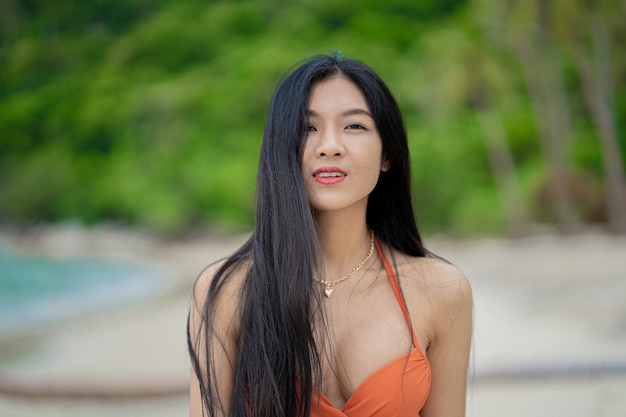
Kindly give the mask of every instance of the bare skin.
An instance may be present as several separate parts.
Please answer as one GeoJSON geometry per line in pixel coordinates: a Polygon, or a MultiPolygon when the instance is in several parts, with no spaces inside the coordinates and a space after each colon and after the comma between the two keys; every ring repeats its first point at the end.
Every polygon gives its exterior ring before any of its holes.
{"type": "MultiPolygon", "coordinates": [[[[382,159],[382,145],[364,98],[356,86],[340,75],[318,83],[312,91],[310,101],[311,127],[303,158],[303,175],[311,204],[316,208],[316,223],[324,260],[324,271],[317,272],[327,280],[334,280],[349,271],[365,257],[369,246],[369,234],[365,221],[368,197],[380,172],[389,169],[391,163],[382,159]],[[314,178],[319,166],[340,168],[347,176],[336,184],[321,183],[314,178]]],[[[411,334],[387,279],[381,258],[375,253],[360,271],[335,287],[332,297],[324,300],[327,327],[322,333],[324,350],[322,387],[317,387],[337,408],[341,408],[364,380],[391,361],[407,353],[411,348],[411,334]]],[[[470,284],[460,271],[447,263],[432,259],[411,257],[385,247],[388,256],[396,259],[399,278],[418,343],[428,358],[432,373],[431,391],[421,413],[422,417],[447,417],[464,416],[466,381],[472,326],[472,298],[470,284]]],[[[217,351],[215,366],[218,373],[220,396],[226,409],[231,397],[238,332],[236,296],[243,277],[242,272],[234,275],[218,302],[215,336],[225,348],[217,351]]],[[[219,265],[214,265],[203,272],[196,288],[191,317],[191,329],[198,328],[198,309],[219,265]]],[[[202,417],[201,403],[197,380],[191,376],[191,417],[202,417]]]]}

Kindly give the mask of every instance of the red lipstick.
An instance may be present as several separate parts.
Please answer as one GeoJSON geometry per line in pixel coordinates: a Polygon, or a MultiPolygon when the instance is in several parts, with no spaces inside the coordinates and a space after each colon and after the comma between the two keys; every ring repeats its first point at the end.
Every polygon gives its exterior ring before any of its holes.
{"type": "Polygon", "coordinates": [[[346,178],[347,174],[342,170],[336,167],[323,167],[316,170],[313,174],[314,179],[319,183],[326,185],[330,185],[338,183],[342,181],[346,178]]]}

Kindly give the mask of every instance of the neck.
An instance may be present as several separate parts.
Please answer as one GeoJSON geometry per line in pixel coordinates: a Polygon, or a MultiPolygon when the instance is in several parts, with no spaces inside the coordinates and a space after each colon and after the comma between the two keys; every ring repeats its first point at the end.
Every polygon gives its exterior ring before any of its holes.
{"type": "Polygon", "coordinates": [[[364,213],[360,216],[353,213],[320,213],[316,218],[317,229],[324,260],[324,272],[326,280],[336,280],[360,263],[366,255],[370,246],[370,233],[367,227],[364,213]]]}

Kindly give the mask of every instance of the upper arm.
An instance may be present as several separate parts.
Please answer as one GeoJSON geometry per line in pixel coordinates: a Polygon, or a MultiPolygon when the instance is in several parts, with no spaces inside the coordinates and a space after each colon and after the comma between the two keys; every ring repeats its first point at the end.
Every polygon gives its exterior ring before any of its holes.
{"type": "Polygon", "coordinates": [[[471,286],[464,275],[454,267],[446,265],[440,276],[440,280],[433,293],[434,306],[432,319],[433,327],[433,337],[427,351],[432,373],[431,390],[421,415],[425,417],[444,417],[465,416],[467,374],[472,335],[472,323],[473,307],[471,286]]]}
{"type": "Polygon", "coordinates": [[[237,355],[238,321],[237,307],[238,293],[234,285],[229,283],[225,285],[212,306],[211,329],[208,335],[205,313],[205,306],[210,285],[220,265],[216,264],[206,269],[199,277],[194,288],[190,309],[189,320],[189,335],[191,344],[198,362],[198,370],[194,369],[192,364],[190,383],[190,417],[203,417],[203,403],[200,386],[200,377],[205,385],[210,382],[218,399],[218,403],[212,407],[217,411],[217,415],[227,415],[234,383],[234,375],[237,355]]]}

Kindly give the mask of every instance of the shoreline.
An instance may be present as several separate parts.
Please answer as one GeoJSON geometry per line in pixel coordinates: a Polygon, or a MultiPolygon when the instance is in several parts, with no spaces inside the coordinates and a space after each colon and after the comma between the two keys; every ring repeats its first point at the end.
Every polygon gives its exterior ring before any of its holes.
{"type": "MultiPolygon", "coordinates": [[[[578,404],[579,415],[588,415],[608,394],[611,403],[626,410],[626,399],[615,393],[626,387],[626,277],[626,236],[615,236],[591,231],[571,236],[537,235],[512,239],[501,238],[453,239],[436,235],[425,240],[431,250],[460,267],[473,285],[475,306],[475,324],[468,415],[497,416],[508,414],[545,416],[561,415],[565,401],[578,404]],[[545,402],[540,410],[524,400],[533,394],[542,395],[545,402]],[[581,396],[585,386],[590,395],[581,396]],[[473,399],[473,390],[480,394],[473,399]]],[[[135,304],[75,319],[32,334],[31,342],[37,350],[18,360],[0,364],[0,415],[78,416],[107,414],[96,410],[124,409],[123,414],[137,417],[186,414],[189,369],[184,331],[191,287],[196,277],[205,266],[237,248],[249,235],[207,234],[206,238],[176,239],[156,239],[142,232],[111,228],[84,229],[48,227],[30,235],[10,236],[0,229],[0,251],[12,245],[17,250],[59,258],[95,254],[99,257],[124,260],[165,268],[170,284],[166,293],[135,304]],[[19,387],[24,394],[30,390],[30,397],[19,397],[19,387]],[[68,407],[77,410],[75,414],[68,413],[68,407]]]]}
{"type": "Polygon", "coordinates": [[[53,398],[137,398],[182,394],[187,391],[189,378],[184,331],[191,289],[196,277],[205,266],[235,250],[247,236],[212,234],[206,239],[181,240],[160,238],[143,231],[108,227],[84,228],[72,225],[64,226],[45,225],[25,232],[0,227],[0,250],[25,256],[36,256],[59,260],[82,258],[105,260],[149,267],[164,281],[157,291],[137,301],[103,308],[44,324],[29,326],[18,330],[0,333],[0,394],[12,397],[53,398]]]}

